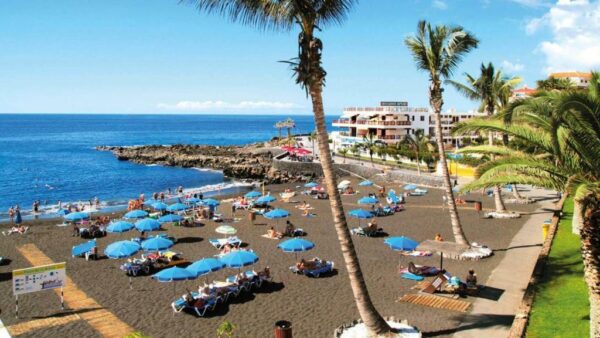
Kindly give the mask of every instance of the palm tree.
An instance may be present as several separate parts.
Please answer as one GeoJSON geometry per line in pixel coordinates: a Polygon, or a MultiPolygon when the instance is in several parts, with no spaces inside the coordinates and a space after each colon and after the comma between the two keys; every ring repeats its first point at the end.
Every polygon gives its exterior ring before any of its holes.
{"type": "Polygon", "coordinates": [[[384,146],[379,145],[375,147],[375,151],[378,157],[384,162],[386,161],[387,150],[388,149],[384,146]]]}
{"type": "Polygon", "coordinates": [[[371,133],[367,134],[369,135],[363,136],[362,147],[364,150],[368,151],[370,158],[371,163],[373,166],[373,155],[376,151],[377,144],[376,141],[375,136],[371,133]]]}
{"type": "Polygon", "coordinates": [[[354,3],[354,0],[329,0],[325,1],[303,0],[194,0],[200,10],[228,15],[232,20],[265,28],[272,28],[282,30],[290,30],[295,27],[299,28],[298,45],[298,57],[289,62],[297,83],[304,89],[312,101],[313,111],[317,134],[318,146],[325,184],[329,193],[334,225],[337,233],[357,307],[363,321],[372,334],[386,334],[392,330],[376,309],[371,300],[354,246],[344,213],[341,197],[337,189],[325,120],[322,94],[326,73],[322,66],[322,56],[323,42],[314,34],[329,24],[341,23],[354,3]]]}
{"type": "Polygon", "coordinates": [[[350,150],[358,159],[360,161],[361,148],[358,144],[354,144],[350,149],[350,150]]]}
{"type": "MultiPolygon", "coordinates": [[[[475,101],[481,101],[479,111],[485,112],[488,117],[493,116],[500,106],[504,105],[508,95],[517,84],[521,82],[521,78],[517,77],[509,78],[503,75],[500,70],[495,71],[493,64],[489,63],[488,65],[482,64],[480,68],[480,76],[477,78],[465,73],[466,85],[453,80],[448,80],[445,82],[450,84],[466,97],[475,101]]],[[[495,206],[496,213],[506,213],[506,208],[503,201],[500,186],[494,186],[493,191],[495,206]]],[[[490,146],[494,146],[494,134],[488,131],[488,142],[490,146]]],[[[494,159],[492,154],[492,160],[494,159]]]]}
{"type": "Polygon", "coordinates": [[[343,163],[345,163],[346,156],[349,150],[349,149],[344,147],[344,148],[339,149],[338,152],[341,156],[342,154],[343,159],[343,163]]]}
{"type": "Polygon", "coordinates": [[[421,154],[425,151],[429,151],[430,140],[428,136],[424,132],[422,129],[418,129],[411,135],[407,134],[403,140],[402,143],[406,145],[414,152],[417,165],[417,169],[419,177],[421,174],[421,154]]]}
{"type": "Polygon", "coordinates": [[[574,83],[570,79],[566,78],[558,78],[550,77],[543,80],[537,80],[537,89],[546,91],[574,89],[575,87],[574,83]]]}
{"type": "MultiPolygon", "coordinates": [[[[568,193],[573,196],[575,204],[573,226],[578,227],[581,235],[585,278],[587,283],[590,301],[590,337],[600,337],[600,262],[599,258],[600,236],[600,146],[600,74],[593,72],[591,85],[587,92],[580,91],[548,92],[516,103],[511,124],[507,125],[501,121],[475,119],[459,125],[456,132],[467,131],[491,131],[505,133],[514,139],[521,140],[533,146],[520,150],[505,146],[487,146],[486,152],[495,153],[501,157],[483,164],[477,170],[477,180],[464,187],[463,190],[473,190],[512,182],[543,187],[568,193]],[[576,224],[576,217],[583,218],[582,225],[576,224]]],[[[464,149],[464,151],[477,151],[477,149],[464,149]]]]}
{"type": "Polygon", "coordinates": [[[412,54],[417,67],[428,74],[430,83],[429,92],[429,102],[435,114],[435,123],[436,139],[446,194],[450,212],[451,223],[455,241],[460,244],[469,245],[462,228],[452,189],[444,147],[441,120],[441,114],[443,103],[443,95],[442,80],[450,78],[453,72],[464,56],[478,45],[478,40],[472,35],[459,26],[450,26],[440,25],[433,27],[425,21],[419,21],[416,35],[405,39],[405,43],[412,54]]]}

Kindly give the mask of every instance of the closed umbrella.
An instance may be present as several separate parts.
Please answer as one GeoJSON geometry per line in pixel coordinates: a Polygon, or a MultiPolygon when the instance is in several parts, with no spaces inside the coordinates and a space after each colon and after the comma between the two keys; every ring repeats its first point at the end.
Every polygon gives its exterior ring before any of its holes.
{"type": "Polygon", "coordinates": [[[148,214],[147,212],[143,210],[137,209],[138,210],[134,210],[127,212],[124,216],[124,218],[129,219],[138,219],[143,218],[148,216],[148,214]]]}
{"type": "Polygon", "coordinates": [[[183,220],[183,217],[179,215],[175,214],[167,214],[167,215],[160,217],[158,220],[159,223],[172,223],[179,222],[183,220]]]}
{"type": "Polygon", "coordinates": [[[107,246],[104,252],[108,258],[116,259],[128,257],[134,254],[139,251],[141,247],[138,243],[131,241],[119,241],[111,244],[107,246]]]}
{"type": "Polygon", "coordinates": [[[146,251],[156,251],[165,250],[173,246],[174,245],[173,241],[163,237],[160,237],[156,236],[158,237],[153,237],[142,242],[141,247],[146,251]]]}
{"type": "Polygon", "coordinates": [[[135,227],[139,232],[146,231],[144,232],[152,231],[160,229],[161,224],[160,223],[160,222],[154,219],[149,218],[145,218],[147,219],[140,220],[135,223],[135,227]]]}
{"type": "Polygon", "coordinates": [[[106,231],[110,233],[121,233],[126,232],[132,229],[134,226],[133,224],[125,221],[116,221],[118,222],[113,222],[107,227],[106,231]]]}
{"type": "Polygon", "coordinates": [[[379,202],[377,198],[373,197],[371,197],[367,196],[360,199],[358,201],[359,204],[375,204],[379,202]]]}
{"type": "MultiPolygon", "coordinates": [[[[75,213],[70,213],[64,216],[64,218],[65,220],[74,222],[84,220],[89,219],[89,214],[84,212],[73,212],[75,213]]],[[[18,217],[20,214],[19,212],[18,217]]]]}
{"type": "Polygon", "coordinates": [[[392,237],[388,238],[383,242],[392,248],[393,250],[404,251],[411,251],[415,250],[419,243],[412,239],[407,237],[402,236],[398,237],[392,237]]]}
{"type": "Polygon", "coordinates": [[[170,205],[165,209],[168,211],[172,211],[170,212],[177,211],[181,211],[187,209],[187,207],[185,204],[181,203],[176,203],[174,204],[170,205]]]}

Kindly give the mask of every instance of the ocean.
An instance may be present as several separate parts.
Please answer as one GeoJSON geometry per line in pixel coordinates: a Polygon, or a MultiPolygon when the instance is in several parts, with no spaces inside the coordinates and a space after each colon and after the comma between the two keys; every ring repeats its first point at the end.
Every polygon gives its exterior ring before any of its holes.
{"type": "MultiPolygon", "coordinates": [[[[42,217],[53,216],[59,199],[63,204],[85,202],[95,197],[99,198],[105,210],[120,208],[130,199],[144,193],[148,196],[153,192],[181,186],[188,188],[201,188],[206,191],[205,195],[242,191],[249,188],[240,183],[226,179],[220,171],[143,165],[118,160],[109,152],[95,151],[97,145],[127,146],[155,144],[168,145],[177,144],[241,145],[270,139],[278,134],[274,124],[288,116],[260,115],[106,115],[0,114],[0,219],[6,219],[8,207],[19,204],[27,219],[33,202],[39,200],[42,206],[42,217]]],[[[310,133],[314,128],[313,116],[292,116],[296,124],[293,134],[310,133]]],[[[331,126],[334,117],[327,117],[327,125],[331,126]]]]}

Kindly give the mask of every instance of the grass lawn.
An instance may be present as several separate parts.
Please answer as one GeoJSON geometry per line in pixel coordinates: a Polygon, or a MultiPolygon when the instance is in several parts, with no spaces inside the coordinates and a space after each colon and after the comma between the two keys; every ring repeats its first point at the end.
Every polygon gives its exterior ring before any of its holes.
{"type": "Polygon", "coordinates": [[[580,238],[571,233],[571,220],[573,209],[573,199],[567,199],[563,209],[565,216],[560,222],[549,256],[543,279],[539,283],[532,309],[526,336],[531,338],[554,337],[589,337],[589,305],[586,286],[583,276],[583,265],[580,250],[580,238]]]}

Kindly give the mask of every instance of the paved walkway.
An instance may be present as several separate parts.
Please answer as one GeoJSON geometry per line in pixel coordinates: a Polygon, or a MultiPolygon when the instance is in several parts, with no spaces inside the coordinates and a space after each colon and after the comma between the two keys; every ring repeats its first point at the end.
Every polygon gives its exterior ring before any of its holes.
{"type": "MultiPolygon", "coordinates": [[[[35,320],[19,324],[9,327],[9,331],[14,335],[20,334],[42,328],[52,326],[61,325],[80,318],[84,320],[104,337],[117,338],[121,338],[135,330],[122,321],[111,312],[105,309],[93,299],[89,297],[67,276],[64,291],[64,300],[67,307],[78,315],[55,318],[44,321],[35,320]],[[18,331],[13,332],[12,328],[18,331]]],[[[33,266],[52,264],[55,263],[33,244],[27,244],[16,248],[33,266]]],[[[55,288],[55,292],[60,296],[60,290],[55,288]]]]}
{"type": "MultiPolygon", "coordinates": [[[[532,197],[553,198],[539,202],[540,208],[533,213],[521,229],[515,236],[507,249],[506,254],[498,266],[491,274],[485,285],[490,287],[505,290],[497,301],[479,298],[473,303],[473,310],[466,316],[466,320],[456,329],[455,338],[477,338],[481,337],[492,338],[507,337],[515,315],[519,307],[525,290],[529,281],[543,242],[541,224],[552,216],[552,212],[543,209],[553,209],[556,198],[556,194],[545,190],[533,189],[528,192],[523,192],[522,195],[532,197]]],[[[510,204],[506,206],[510,209],[510,204]]]]}

